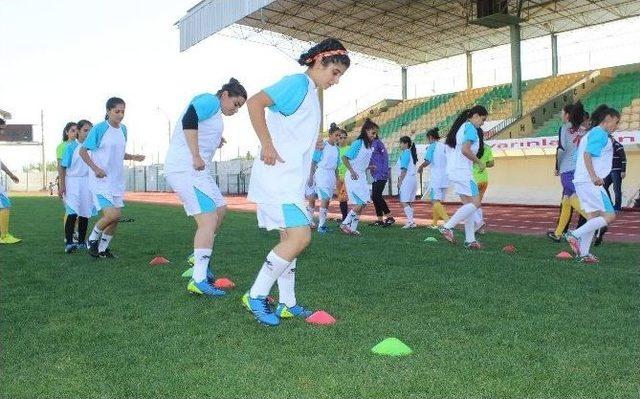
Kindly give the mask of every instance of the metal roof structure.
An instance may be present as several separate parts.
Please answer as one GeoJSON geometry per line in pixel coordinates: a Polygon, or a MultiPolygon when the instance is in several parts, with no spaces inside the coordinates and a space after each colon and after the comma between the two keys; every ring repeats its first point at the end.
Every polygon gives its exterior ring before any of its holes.
{"type": "MultiPolygon", "coordinates": [[[[250,28],[257,32],[266,31],[307,42],[317,42],[329,36],[339,39],[349,50],[408,66],[502,45],[510,43],[509,27],[494,29],[477,24],[477,1],[471,0],[444,1],[440,0],[203,0],[191,9],[178,22],[182,52],[207,37],[233,24],[250,28]]],[[[640,0],[498,0],[501,6],[506,7],[510,15],[519,14],[522,40],[573,30],[640,15],[640,0]]]]}

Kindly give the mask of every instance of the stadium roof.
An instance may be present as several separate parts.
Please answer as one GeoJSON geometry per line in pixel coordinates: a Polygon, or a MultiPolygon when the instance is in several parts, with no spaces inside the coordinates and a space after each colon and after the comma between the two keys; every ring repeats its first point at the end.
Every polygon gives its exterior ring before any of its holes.
{"type": "MultiPolygon", "coordinates": [[[[506,44],[510,42],[509,27],[494,29],[472,23],[476,18],[476,0],[442,1],[438,0],[214,0],[203,0],[191,9],[177,24],[180,30],[182,52],[207,37],[235,23],[261,31],[270,31],[307,42],[317,42],[329,36],[338,38],[348,49],[371,56],[390,60],[402,65],[413,65],[506,44]]],[[[521,35],[523,40],[576,29],[640,15],[640,0],[505,0],[510,15],[516,15],[520,7],[521,35]]]]}

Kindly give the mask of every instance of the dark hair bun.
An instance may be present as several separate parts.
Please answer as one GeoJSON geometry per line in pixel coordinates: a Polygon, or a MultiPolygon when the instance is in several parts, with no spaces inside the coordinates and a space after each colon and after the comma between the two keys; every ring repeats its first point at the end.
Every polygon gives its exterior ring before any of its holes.
{"type": "MultiPolygon", "coordinates": [[[[336,38],[327,38],[322,41],[311,48],[299,56],[298,63],[303,66],[311,66],[316,62],[315,58],[318,54],[335,50],[347,50],[336,38]]],[[[350,66],[350,60],[348,55],[344,54],[345,55],[332,55],[322,59],[323,66],[332,63],[341,63],[348,67],[350,66]]]]}
{"type": "Polygon", "coordinates": [[[333,121],[330,125],[330,129],[336,129],[338,127],[336,123],[334,122],[333,121]]]}

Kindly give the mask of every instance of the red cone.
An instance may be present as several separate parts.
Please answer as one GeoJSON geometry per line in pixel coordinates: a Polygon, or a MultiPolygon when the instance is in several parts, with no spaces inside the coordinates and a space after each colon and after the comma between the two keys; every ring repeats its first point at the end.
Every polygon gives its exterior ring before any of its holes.
{"type": "Polygon", "coordinates": [[[149,265],[155,266],[156,265],[160,265],[170,263],[170,261],[163,257],[154,257],[149,263],[149,265]]]}
{"type": "Polygon", "coordinates": [[[335,324],[336,320],[335,318],[325,311],[320,310],[315,312],[307,318],[306,317],[306,322],[311,324],[322,325],[331,325],[335,324]]]}
{"type": "Polygon", "coordinates": [[[503,249],[503,252],[511,254],[515,252],[516,250],[515,246],[511,244],[508,244],[510,245],[506,245],[503,249]]]}
{"type": "Polygon", "coordinates": [[[556,256],[557,259],[565,260],[572,259],[573,257],[571,254],[565,251],[559,252],[556,256]]]}
{"type": "Polygon", "coordinates": [[[231,289],[235,288],[235,283],[231,280],[230,279],[225,277],[221,277],[221,278],[216,279],[214,283],[214,287],[220,289],[231,289]]]}

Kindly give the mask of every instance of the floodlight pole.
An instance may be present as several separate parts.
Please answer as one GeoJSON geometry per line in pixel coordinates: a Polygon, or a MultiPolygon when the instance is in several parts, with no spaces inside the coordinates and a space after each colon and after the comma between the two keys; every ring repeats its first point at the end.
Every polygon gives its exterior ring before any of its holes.
{"type": "Polygon", "coordinates": [[[402,93],[401,91],[403,101],[407,99],[407,67],[402,65],[401,70],[401,83],[402,93]]]}
{"type": "Polygon", "coordinates": [[[466,53],[466,58],[467,86],[467,90],[469,90],[473,88],[473,81],[472,60],[472,54],[469,50],[466,53]]]}
{"type": "Polygon", "coordinates": [[[46,191],[47,187],[46,186],[46,171],[45,152],[45,148],[44,143],[45,145],[44,134],[44,114],[42,108],[41,111],[41,119],[40,123],[41,127],[41,143],[42,175],[42,187],[43,191],[46,191]]]}
{"type": "Polygon", "coordinates": [[[551,35],[551,44],[552,66],[552,76],[557,76],[558,74],[558,53],[557,38],[557,34],[553,33],[551,35]]]}
{"type": "Polygon", "coordinates": [[[521,116],[523,111],[522,106],[521,82],[522,78],[520,50],[521,50],[521,35],[519,22],[518,23],[510,25],[511,53],[512,75],[512,102],[513,100],[512,113],[513,116],[521,116]]]}

